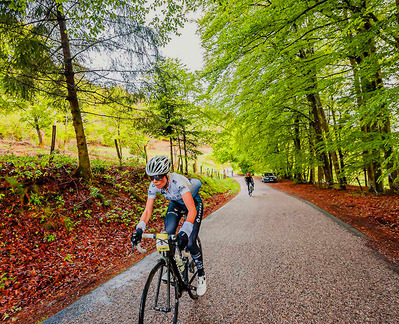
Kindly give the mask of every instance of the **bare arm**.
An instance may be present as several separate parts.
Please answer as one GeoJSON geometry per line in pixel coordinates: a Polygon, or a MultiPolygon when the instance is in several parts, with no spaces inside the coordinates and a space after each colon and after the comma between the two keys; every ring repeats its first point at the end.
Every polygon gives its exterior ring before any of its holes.
{"type": "Polygon", "coordinates": [[[197,211],[195,207],[195,205],[191,192],[187,192],[182,195],[182,198],[188,210],[188,213],[186,221],[187,221],[193,224],[195,220],[196,214],[197,216],[197,211]]]}
{"type": "Polygon", "coordinates": [[[141,217],[140,221],[142,221],[146,223],[147,224],[151,216],[153,211],[153,207],[155,199],[153,198],[148,198],[147,200],[145,209],[141,217]]]}

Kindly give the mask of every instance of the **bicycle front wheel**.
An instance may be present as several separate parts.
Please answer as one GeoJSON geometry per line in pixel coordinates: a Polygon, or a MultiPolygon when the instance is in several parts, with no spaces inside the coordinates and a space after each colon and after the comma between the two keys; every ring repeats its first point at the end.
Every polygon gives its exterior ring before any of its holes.
{"type": "Polygon", "coordinates": [[[178,304],[179,300],[178,295],[178,284],[172,267],[166,265],[165,260],[161,259],[155,266],[150,273],[144,288],[140,307],[139,320],[139,324],[150,323],[177,323],[178,313],[178,304]],[[165,280],[168,276],[170,280],[165,280]]]}

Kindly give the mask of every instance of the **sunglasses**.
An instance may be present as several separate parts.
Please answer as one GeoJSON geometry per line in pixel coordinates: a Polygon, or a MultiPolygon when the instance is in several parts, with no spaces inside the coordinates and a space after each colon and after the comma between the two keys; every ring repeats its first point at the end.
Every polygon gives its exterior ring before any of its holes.
{"type": "Polygon", "coordinates": [[[160,175],[150,176],[151,181],[155,180],[157,181],[161,181],[166,175],[167,174],[162,174],[164,175],[160,175]]]}

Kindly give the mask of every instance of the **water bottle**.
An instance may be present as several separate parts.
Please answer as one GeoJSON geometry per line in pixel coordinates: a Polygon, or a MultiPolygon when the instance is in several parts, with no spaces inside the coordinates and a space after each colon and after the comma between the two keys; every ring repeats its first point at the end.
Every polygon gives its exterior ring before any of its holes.
{"type": "Polygon", "coordinates": [[[176,252],[175,257],[176,264],[181,274],[184,270],[184,266],[183,261],[179,253],[177,253],[176,252]]]}

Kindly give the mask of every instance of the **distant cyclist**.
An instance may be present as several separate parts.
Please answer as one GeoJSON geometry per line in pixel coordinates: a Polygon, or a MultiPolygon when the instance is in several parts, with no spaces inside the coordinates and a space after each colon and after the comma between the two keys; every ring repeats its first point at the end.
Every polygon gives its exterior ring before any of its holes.
{"type": "Polygon", "coordinates": [[[201,249],[197,243],[197,239],[203,215],[203,204],[200,196],[198,192],[202,184],[199,180],[187,178],[182,175],[175,173],[170,173],[171,162],[167,156],[156,156],[149,161],[146,166],[146,172],[150,177],[151,181],[148,192],[146,207],[136,228],[136,232],[137,242],[140,242],[143,233],[152,214],[154,202],[157,193],[161,193],[164,197],[170,201],[164,221],[165,225],[165,231],[169,234],[175,234],[180,220],[184,216],[185,220],[177,236],[178,244],[182,250],[187,246],[198,270],[198,277],[197,294],[200,296],[206,293],[206,283],[205,274],[203,266],[203,258],[201,249]]]}
{"type": "Polygon", "coordinates": [[[254,181],[250,173],[247,173],[246,177],[245,175],[245,180],[248,190],[249,195],[251,195],[251,194],[254,189],[254,181]],[[250,185],[252,185],[252,188],[250,188],[250,185]]]}

